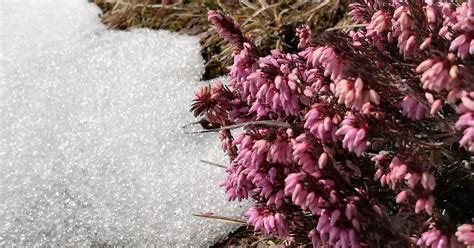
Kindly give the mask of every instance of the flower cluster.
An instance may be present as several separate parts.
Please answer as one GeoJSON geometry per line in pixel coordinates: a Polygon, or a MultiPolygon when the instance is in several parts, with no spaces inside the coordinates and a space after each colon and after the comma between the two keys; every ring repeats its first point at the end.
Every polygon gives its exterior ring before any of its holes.
{"type": "Polygon", "coordinates": [[[263,56],[249,38],[244,37],[232,19],[217,11],[209,11],[209,19],[225,39],[235,47],[226,85],[219,81],[198,91],[193,106],[194,116],[202,116],[208,128],[219,131],[223,149],[231,160],[223,184],[229,200],[253,199],[255,205],[246,213],[248,224],[268,235],[278,235],[288,244],[336,247],[378,247],[387,246],[455,247],[474,245],[472,224],[467,224],[474,215],[474,173],[474,0],[459,4],[442,1],[392,1],[356,0],[351,4],[350,16],[364,27],[348,31],[327,31],[315,37],[306,25],[299,27],[296,32],[301,50],[290,53],[273,50],[269,55],[263,56]],[[240,131],[230,127],[244,127],[240,131]]]}

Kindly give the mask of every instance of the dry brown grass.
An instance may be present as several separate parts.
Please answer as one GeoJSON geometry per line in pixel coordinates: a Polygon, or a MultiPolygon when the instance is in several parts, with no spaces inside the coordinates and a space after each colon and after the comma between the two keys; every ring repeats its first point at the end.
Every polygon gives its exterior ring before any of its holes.
{"type": "Polygon", "coordinates": [[[219,9],[234,17],[241,26],[243,33],[252,38],[253,42],[265,52],[275,48],[281,49],[285,51],[295,51],[297,42],[294,37],[295,29],[301,23],[309,24],[313,30],[320,31],[333,26],[343,21],[349,0],[328,0],[312,1],[292,0],[282,1],[260,0],[244,0],[240,1],[228,0],[167,1],[149,0],[90,0],[97,4],[103,11],[102,21],[112,29],[127,29],[144,27],[154,29],[166,29],[192,35],[199,35],[203,47],[202,54],[207,63],[204,78],[208,79],[224,73],[230,61],[231,47],[224,42],[211,27],[207,19],[207,11],[211,9],[219,9]]]}

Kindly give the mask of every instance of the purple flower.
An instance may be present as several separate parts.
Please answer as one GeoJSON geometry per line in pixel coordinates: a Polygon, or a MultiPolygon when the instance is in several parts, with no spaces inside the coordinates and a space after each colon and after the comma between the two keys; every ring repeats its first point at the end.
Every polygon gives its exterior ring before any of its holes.
{"type": "Polygon", "coordinates": [[[446,60],[438,60],[430,59],[426,60],[419,65],[416,69],[416,73],[423,73],[420,80],[424,87],[422,88],[438,92],[440,92],[443,90],[450,90],[454,87],[455,79],[457,76],[457,67],[451,64],[453,57],[451,53],[446,60]]]}
{"type": "Polygon", "coordinates": [[[462,3],[454,12],[446,7],[444,11],[443,10],[445,21],[446,27],[449,27],[456,31],[457,36],[451,41],[450,51],[457,52],[457,56],[462,59],[466,59],[469,54],[474,56],[474,40],[472,35],[474,31],[474,4],[472,0],[462,3]]]}
{"type": "Polygon", "coordinates": [[[406,56],[413,54],[416,50],[418,46],[416,40],[415,34],[413,30],[414,22],[411,15],[409,8],[403,5],[402,5],[396,9],[393,15],[394,23],[392,36],[397,39],[398,43],[397,44],[400,53],[406,56]]]}
{"type": "Polygon", "coordinates": [[[458,121],[456,123],[455,127],[459,129],[464,128],[463,136],[459,142],[460,146],[467,146],[469,151],[473,153],[474,153],[474,111],[468,111],[459,117],[458,121]]]}
{"type": "Polygon", "coordinates": [[[390,13],[385,12],[381,10],[377,10],[373,15],[371,19],[371,21],[367,27],[367,31],[368,29],[367,35],[371,35],[376,34],[381,35],[391,27],[391,17],[390,13]]]}
{"type": "Polygon", "coordinates": [[[304,24],[305,25],[302,25],[296,29],[296,34],[299,39],[298,48],[303,49],[307,48],[309,46],[309,42],[312,35],[312,31],[310,29],[308,25],[304,24]]]}
{"type": "Polygon", "coordinates": [[[343,66],[343,62],[341,58],[337,54],[333,48],[326,46],[322,47],[319,47],[315,49],[311,49],[312,53],[308,53],[307,57],[308,63],[315,67],[320,64],[324,69],[324,76],[328,77],[332,80],[335,80],[339,78],[343,66]]]}
{"type": "Polygon", "coordinates": [[[224,12],[212,10],[208,12],[208,19],[217,30],[218,30],[219,34],[223,36],[225,40],[236,47],[242,49],[244,43],[248,41],[243,35],[240,30],[240,28],[238,24],[234,22],[234,20],[228,16],[223,13],[224,12]]]}
{"type": "Polygon", "coordinates": [[[292,140],[293,154],[294,161],[301,165],[302,169],[314,176],[319,178],[319,170],[324,168],[328,163],[328,157],[329,159],[328,150],[327,152],[315,138],[311,139],[310,135],[302,134],[292,140]]]}
{"type": "Polygon", "coordinates": [[[247,177],[248,170],[243,166],[238,164],[232,163],[226,171],[227,175],[226,179],[221,183],[221,186],[224,187],[227,194],[227,197],[229,201],[246,199],[250,196],[252,196],[252,191],[254,187],[251,181],[247,177]]]}
{"type": "Polygon", "coordinates": [[[281,237],[285,237],[288,233],[285,214],[272,209],[261,206],[260,208],[256,206],[251,208],[244,214],[249,217],[247,223],[253,226],[255,231],[260,230],[267,234],[273,234],[277,235],[281,237]]]}
{"type": "Polygon", "coordinates": [[[354,247],[387,245],[404,247],[416,244],[422,247],[459,247],[458,240],[472,246],[473,227],[470,223],[459,227],[455,237],[449,227],[459,225],[458,218],[451,218],[449,209],[443,210],[446,202],[442,193],[455,182],[451,170],[467,171],[457,160],[469,160],[469,154],[458,150],[466,148],[474,154],[474,91],[472,84],[474,41],[474,0],[456,4],[445,1],[391,1],[355,0],[350,6],[350,13],[355,23],[366,24],[352,29],[349,34],[342,31],[323,32],[314,38],[308,26],[302,24],[296,31],[301,51],[287,54],[275,49],[265,56],[260,55],[258,48],[242,35],[237,24],[220,12],[209,12],[209,19],[228,42],[234,46],[233,61],[228,77],[228,86],[221,83],[203,87],[197,94],[193,106],[194,115],[203,117],[202,123],[215,128],[241,123],[244,131],[224,130],[220,132],[221,143],[231,162],[223,185],[230,200],[251,199],[255,204],[247,213],[250,225],[268,235],[278,235],[288,242],[304,246],[354,247]],[[380,184],[366,181],[373,169],[375,178],[380,184]],[[404,226],[389,220],[407,220],[404,226]],[[457,137],[461,131],[463,136],[458,141],[449,137],[457,137]],[[445,216],[441,218],[435,211],[436,207],[445,216]],[[367,160],[371,155],[375,168],[367,160]],[[448,168],[437,163],[441,160],[448,168]]]}
{"type": "Polygon", "coordinates": [[[298,89],[297,85],[288,77],[293,69],[293,56],[289,54],[282,54],[279,50],[274,50],[271,55],[260,59],[258,62],[258,69],[247,77],[250,90],[248,92],[251,97],[256,99],[249,111],[256,114],[258,119],[260,119],[268,115],[272,112],[280,115],[296,115],[300,109],[299,98],[296,93],[298,89]]]}
{"type": "Polygon", "coordinates": [[[456,241],[456,237],[452,236],[451,237],[443,233],[442,231],[435,227],[431,227],[429,230],[421,234],[421,237],[417,240],[416,244],[420,246],[420,247],[447,248],[461,248],[462,246],[456,241]]]}
{"type": "Polygon", "coordinates": [[[340,128],[336,132],[336,136],[343,136],[342,143],[344,148],[351,152],[356,153],[358,157],[368,148],[366,138],[368,125],[361,117],[357,117],[353,115],[347,115],[342,122],[340,128]]]}
{"type": "Polygon", "coordinates": [[[462,224],[464,225],[460,225],[457,229],[457,231],[455,234],[457,238],[457,240],[467,246],[474,246],[474,225],[472,224],[462,224]]]}
{"type": "Polygon", "coordinates": [[[344,104],[347,108],[351,108],[357,110],[361,110],[364,104],[368,103],[370,101],[376,104],[380,104],[380,98],[377,92],[373,90],[368,90],[364,88],[364,84],[361,78],[357,78],[355,81],[343,79],[336,81],[336,85],[334,93],[338,100],[337,102],[340,104],[344,104]]]}
{"type": "Polygon", "coordinates": [[[330,142],[336,142],[337,138],[335,134],[338,126],[334,124],[332,119],[334,115],[329,112],[330,106],[323,104],[317,104],[307,113],[305,117],[306,121],[304,125],[305,128],[309,129],[309,131],[323,143],[330,142]]]}
{"type": "Polygon", "coordinates": [[[240,93],[243,100],[247,101],[248,104],[252,104],[255,100],[255,95],[258,89],[257,86],[247,80],[247,77],[252,73],[258,69],[257,59],[254,54],[253,49],[250,43],[243,43],[243,49],[239,51],[235,51],[233,55],[233,64],[230,68],[229,77],[229,84],[232,88],[240,93]]]}
{"type": "Polygon", "coordinates": [[[413,120],[420,120],[425,117],[427,113],[427,109],[419,102],[414,97],[410,96],[406,96],[402,101],[401,105],[403,109],[403,115],[404,115],[413,120]]]}
{"type": "MultiPolygon", "coordinates": [[[[307,178],[306,174],[302,172],[300,173],[293,173],[288,175],[285,180],[285,195],[291,196],[292,202],[301,207],[302,209],[311,211],[315,215],[319,215],[321,212],[321,207],[325,207],[327,205],[327,201],[318,194],[318,192],[310,191],[305,185],[305,181],[314,179],[307,178]]],[[[315,183],[330,188],[333,186],[333,181],[323,180],[315,183]]]]}

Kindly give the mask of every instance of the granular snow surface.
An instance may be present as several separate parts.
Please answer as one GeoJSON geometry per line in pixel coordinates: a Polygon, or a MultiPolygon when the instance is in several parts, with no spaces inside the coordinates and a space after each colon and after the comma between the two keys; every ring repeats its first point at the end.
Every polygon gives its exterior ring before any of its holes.
{"type": "Polygon", "coordinates": [[[0,246],[26,245],[69,246],[114,245],[157,245],[161,247],[206,246],[237,226],[231,224],[193,217],[193,213],[211,211],[223,216],[239,216],[244,210],[239,204],[229,205],[219,184],[225,174],[223,169],[200,163],[199,158],[226,164],[216,135],[185,135],[179,127],[194,120],[188,111],[194,90],[200,85],[199,78],[204,69],[197,38],[179,35],[164,31],[137,30],[129,32],[107,30],[100,22],[99,9],[85,0],[16,0],[1,2],[0,7],[0,171],[0,246]]]}

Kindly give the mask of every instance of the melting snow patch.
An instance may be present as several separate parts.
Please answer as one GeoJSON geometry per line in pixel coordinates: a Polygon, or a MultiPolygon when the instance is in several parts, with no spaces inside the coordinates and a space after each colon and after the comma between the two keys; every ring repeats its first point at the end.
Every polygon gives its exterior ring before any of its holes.
{"type": "Polygon", "coordinates": [[[100,23],[98,8],[84,0],[24,0],[20,1],[3,1],[0,7],[1,29],[0,73],[0,246],[23,245],[73,246],[96,245],[130,245],[151,244],[169,246],[204,246],[233,229],[233,225],[192,217],[193,213],[209,211],[228,216],[239,216],[243,210],[238,204],[229,205],[217,183],[225,177],[223,169],[200,163],[199,158],[226,164],[215,134],[205,135],[184,135],[179,127],[192,121],[188,111],[193,92],[204,69],[198,39],[162,31],[136,30],[131,32],[109,31],[100,23]]]}

